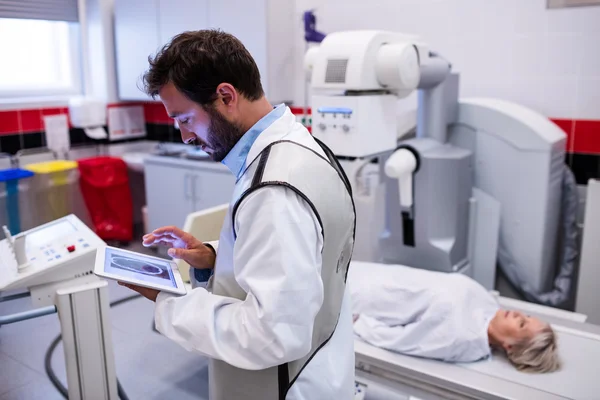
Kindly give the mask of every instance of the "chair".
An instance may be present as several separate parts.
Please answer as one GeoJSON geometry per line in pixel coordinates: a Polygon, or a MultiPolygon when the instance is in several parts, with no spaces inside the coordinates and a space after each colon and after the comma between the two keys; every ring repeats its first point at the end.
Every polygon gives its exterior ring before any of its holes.
{"type": "MultiPolygon", "coordinates": [[[[221,229],[229,207],[228,203],[199,211],[189,214],[186,218],[184,225],[183,230],[203,242],[215,241],[219,239],[221,229]]],[[[175,261],[182,277],[185,282],[189,282],[189,264],[182,260],[175,261]]]]}

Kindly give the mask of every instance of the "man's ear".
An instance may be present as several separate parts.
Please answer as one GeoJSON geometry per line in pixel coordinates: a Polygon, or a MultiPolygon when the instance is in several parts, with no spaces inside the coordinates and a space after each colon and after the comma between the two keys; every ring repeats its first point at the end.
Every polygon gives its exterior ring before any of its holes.
{"type": "Polygon", "coordinates": [[[236,105],[238,100],[238,94],[235,88],[231,84],[227,83],[222,83],[218,86],[216,91],[222,104],[228,107],[236,105]]]}

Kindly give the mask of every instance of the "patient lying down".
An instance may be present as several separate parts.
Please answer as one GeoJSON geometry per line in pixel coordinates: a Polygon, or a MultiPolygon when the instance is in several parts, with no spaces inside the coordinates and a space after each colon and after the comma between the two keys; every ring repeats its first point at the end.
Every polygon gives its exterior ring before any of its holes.
{"type": "Polygon", "coordinates": [[[491,348],[503,350],[512,364],[519,370],[530,372],[551,372],[559,369],[560,364],[557,352],[556,336],[550,325],[536,318],[525,315],[520,312],[501,309],[493,296],[475,281],[463,275],[435,272],[395,265],[359,264],[350,267],[348,278],[354,317],[354,332],[363,340],[375,346],[400,353],[452,362],[468,362],[475,361],[491,356],[491,348]]]}

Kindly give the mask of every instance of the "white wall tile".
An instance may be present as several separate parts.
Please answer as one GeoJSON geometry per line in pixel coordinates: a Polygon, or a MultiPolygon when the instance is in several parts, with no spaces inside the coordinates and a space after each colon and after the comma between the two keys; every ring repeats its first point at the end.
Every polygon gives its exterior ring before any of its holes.
{"type": "Polygon", "coordinates": [[[471,54],[467,62],[473,62],[476,60],[478,67],[483,71],[485,75],[482,79],[483,82],[491,82],[494,87],[498,86],[503,87],[513,81],[519,66],[516,58],[514,40],[514,35],[500,35],[496,33],[490,33],[483,36],[483,49],[479,52],[475,54],[471,54]]]}
{"type": "Polygon", "coordinates": [[[543,80],[543,89],[542,108],[540,111],[545,115],[555,118],[573,118],[576,112],[578,87],[577,89],[578,79],[575,77],[569,77],[565,78],[550,78],[543,80]]]}
{"type": "Polygon", "coordinates": [[[578,96],[574,118],[579,119],[600,119],[600,78],[584,78],[579,79],[578,90],[577,96],[578,96]]]}
{"type": "Polygon", "coordinates": [[[546,8],[546,0],[519,0],[517,3],[515,22],[515,32],[521,34],[529,34],[546,32],[547,24],[548,12],[546,8]]]}
{"type": "Polygon", "coordinates": [[[546,80],[539,78],[531,78],[517,78],[513,83],[513,90],[509,95],[508,100],[515,102],[542,114],[545,107],[544,96],[546,80]]]}
{"type": "Polygon", "coordinates": [[[545,73],[548,48],[548,42],[545,34],[531,34],[529,35],[516,35],[512,38],[515,75],[520,79],[527,78],[540,78],[545,73]]]}
{"type": "Polygon", "coordinates": [[[550,9],[546,11],[547,15],[546,24],[547,22],[547,32],[552,33],[583,33],[584,24],[581,23],[585,20],[585,15],[589,9],[588,7],[570,7],[572,8],[550,9]]]}
{"type": "MultiPolygon", "coordinates": [[[[582,56],[580,66],[580,72],[583,77],[591,77],[600,78],[600,33],[597,34],[593,33],[586,33],[581,36],[582,56]]],[[[600,19],[598,22],[600,26],[600,19]]]]}
{"type": "Polygon", "coordinates": [[[579,22],[581,25],[584,33],[600,33],[600,6],[595,6],[593,7],[585,7],[580,9],[585,12],[583,12],[579,22]]]}
{"type": "MultiPolygon", "coordinates": [[[[449,29],[448,33],[452,35],[478,35],[482,32],[484,23],[483,14],[483,2],[479,0],[454,0],[449,2],[449,7],[447,16],[449,24],[449,29]]],[[[489,0],[497,4],[498,0],[489,0]]]]}
{"type": "Polygon", "coordinates": [[[582,40],[583,34],[549,34],[545,37],[547,41],[546,46],[545,71],[544,75],[548,77],[574,77],[579,73],[581,66],[584,50],[582,40]]]}
{"type": "Polygon", "coordinates": [[[511,35],[516,32],[517,24],[517,13],[520,8],[517,4],[524,0],[497,0],[495,1],[481,1],[482,9],[483,31],[485,34],[504,35],[511,35]]]}

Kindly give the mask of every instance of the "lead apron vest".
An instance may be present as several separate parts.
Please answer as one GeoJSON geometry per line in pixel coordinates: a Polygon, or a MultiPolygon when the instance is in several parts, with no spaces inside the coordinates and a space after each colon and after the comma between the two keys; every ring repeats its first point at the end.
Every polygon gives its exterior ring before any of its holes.
{"type": "MultiPolygon", "coordinates": [[[[239,206],[251,192],[269,186],[281,186],[291,189],[307,202],[318,219],[323,237],[322,262],[321,275],[324,287],[324,301],[315,319],[311,349],[306,356],[298,360],[263,370],[243,370],[219,360],[211,360],[210,374],[210,400],[234,400],[239,399],[256,400],[285,399],[287,392],[303,369],[332,336],[337,325],[344,293],[347,273],[354,245],[355,229],[355,211],[349,183],[341,167],[329,149],[317,141],[326,154],[327,158],[300,144],[289,141],[279,141],[267,146],[250,165],[238,183],[244,186],[236,193],[242,193],[231,209],[231,222],[235,239],[235,215],[239,206]]],[[[213,293],[243,299],[245,293],[235,281],[233,276],[219,277],[217,261],[217,270],[213,279],[213,293]],[[218,282],[223,278],[228,282],[218,282]]],[[[292,311],[301,313],[306,311],[299,309],[292,311]]]]}

